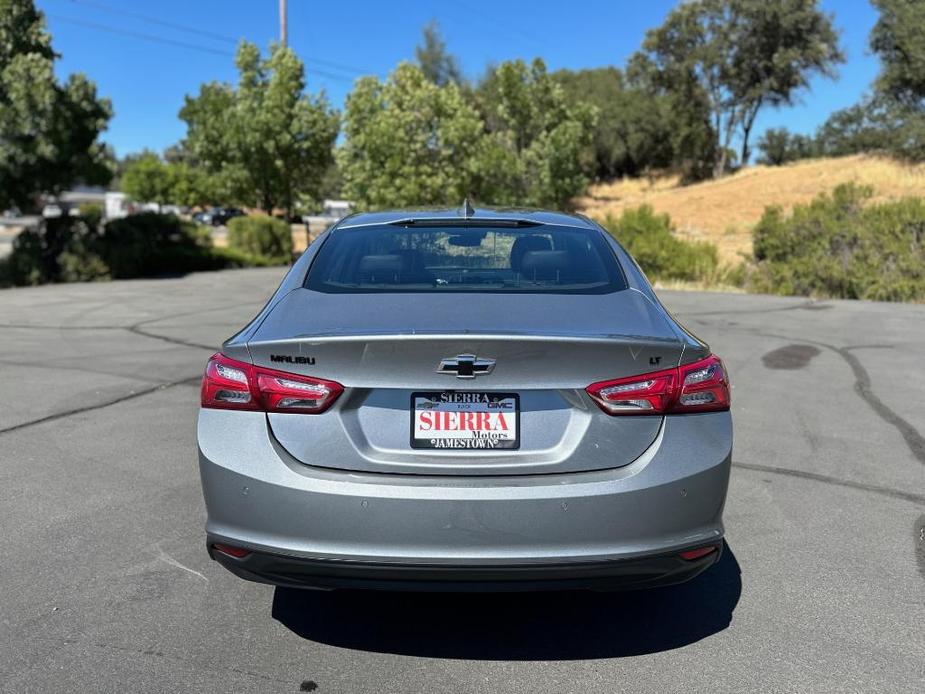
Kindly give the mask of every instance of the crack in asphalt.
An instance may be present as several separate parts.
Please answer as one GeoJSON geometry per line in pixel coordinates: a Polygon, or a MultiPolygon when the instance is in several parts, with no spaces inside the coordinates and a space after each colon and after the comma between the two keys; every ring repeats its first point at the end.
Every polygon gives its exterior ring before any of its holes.
{"type": "Polygon", "coordinates": [[[49,362],[39,366],[32,362],[22,362],[5,359],[0,359],[0,365],[12,366],[25,368],[54,370],[89,374],[97,376],[108,376],[125,380],[139,381],[144,383],[158,385],[164,382],[156,379],[139,376],[135,374],[128,375],[101,370],[65,364],[53,363],[49,362]]]}
{"type": "MultiPolygon", "coordinates": [[[[163,335],[143,330],[142,326],[166,320],[245,306],[250,304],[238,302],[233,304],[229,304],[190,311],[165,315],[147,319],[128,326],[122,325],[96,325],[88,326],[74,325],[58,326],[17,323],[4,323],[1,327],[24,329],[50,330],[65,331],[120,330],[144,337],[164,341],[169,343],[198,349],[215,350],[215,346],[190,341],[163,335]]],[[[255,303],[256,306],[263,305],[255,303]]]]}
{"type": "Polygon", "coordinates": [[[794,477],[878,494],[918,504],[925,504],[925,495],[912,493],[881,486],[859,482],[800,470],[735,461],[731,464],[736,468],[794,477]]]}
{"type": "Polygon", "coordinates": [[[925,439],[915,427],[882,402],[872,389],[872,384],[869,374],[859,359],[847,348],[836,348],[829,345],[825,345],[838,353],[850,366],[855,376],[855,390],[868,404],[881,419],[896,428],[903,437],[909,449],[919,462],[925,464],[925,439]]]}
{"type": "Polygon", "coordinates": [[[136,325],[122,328],[129,332],[140,336],[164,341],[169,343],[188,347],[212,351],[216,350],[215,346],[211,346],[153,333],[143,330],[136,325]]]}
{"type": "MultiPolygon", "coordinates": [[[[8,433],[46,422],[62,419],[74,415],[103,408],[172,387],[198,382],[201,377],[196,376],[169,382],[159,382],[149,388],[133,391],[127,394],[108,401],[57,413],[0,429],[0,434],[8,433]]],[[[146,320],[130,326],[58,326],[15,324],[4,324],[3,327],[48,330],[122,330],[146,338],[159,340],[181,346],[212,351],[215,347],[149,332],[141,329],[141,325],[183,315],[191,315],[205,311],[197,311],[146,320]]]]}
{"type": "Polygon", "coordinates": [[[913,528],[913,533],[916,560],[920,572],[925,579],[925,514],[916,519],[913,528]]]}
{"type": "MultiPolygon", "coordinates": [[[[753,335],[824,347],[836,353],[849,365],[855,378],[855,390],[881,420],[892,426],[900,433],[913,456],[920,462],[925,464],[925,437],[910,423],[889,407],[873,392],[872,381],[868,372],[856,355],[852,353],[853,349],[870,347],[870,345],[839,347],[821,341],[767,332],[739,324],[731,325],[726,324],[725,328],[753,335]]],[[[881,348],[887,345],[876,345],[881,348]]]]}
{"type": "Polygon", "coordinates": [[[83,326],[78,325],[56,326],[37,324],[5,323],[0,327],[8,328],[49,330],[64,331],[69,330],[82,331],[105,330],[125,330],[127,326],[111,325],[105,325],[83,326]]]}
{"type": "Polygon", "coordinates": [[[102,409],[120,403],[178,386],[183,385],[198,383],[201,377],[197,376],[158,384],[149,388],[134,391],[128,394],[111,400],[57,413],[0,429],[0,434],[9,433],[39,424],[65,418],[82,413],[102,409]]]}
{"type": "Polygon", "coordinates": [[[764,309],[738,309],[723,311],[719,310],[702,312],[678,312],[674,315],[693,316],[729,315],[742,314],[761,314],[811,308],[818,308],[822,306],[829,306],[812,300],[808,300],[795,304],[780,307],[776,307],[764,309]]]}
{"type": "MultiPolygon", "coordinates": [[[[212,350],[216,347],[162,335],[144,330],[140,326],[153,321],[144,321],[144,322],[129,326],[113,326],[109,325],[87,326],[59,326],[37,325],[4,323],[1,327],[20,329],[59,331],[125,331],[143,337],[159,340],[178,345],[200,349],[212,350]]],[[[156,320],[164,320],[164,317],[156,320]]]]}
{"type": "Polygon", "coordinates": [[[170,653],[154,648],[141,648],[119,645],[97,640],[89,642],[80,639],[73,638],[61,640],[69,644],[91,645],[96,648],[144,656],[160,658],[176,662],[194,665],[202,669],[217,673],[230,672],[255,679],[292,685],[292,681],[271,675],[234,666],[217,667],[211,664],[199,662],[193,659],[170,653]]]}

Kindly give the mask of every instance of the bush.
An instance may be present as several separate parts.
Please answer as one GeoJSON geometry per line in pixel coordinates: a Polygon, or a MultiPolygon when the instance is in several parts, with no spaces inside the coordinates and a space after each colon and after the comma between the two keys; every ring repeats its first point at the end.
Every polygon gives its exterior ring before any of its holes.
{"type": "Polygon", "coordinates": [[[83,219],[66,216],[43,220],[37,228],[24,230],[14,239],[11,253],[5,262],[4,285],[34,285],[62,281],[105,279],[108,275],[107,269],[95,252],[96,228],[91,226],[83,219]]]}
{"type": "Polygon", "coordinates": [[[101,205],[94,203],[85,203],[80,205],[78,209],[80,218],[84,220],[89,227],[95,229],[103,222],[104,211],[101,205]]]}
{"type": "Polygon", "coordinates": [[[221,260],[223,268],[265,267],[274,265],[276,263],[265,257],[252,255],[236,249],[215,247],[211,251],[214,256],[221,260]]]}
{"type": "Polygon", "coordinates": [[[228,247],[251,256],[263,257],[271,263],[284,264],[290,262],[292,254],[292,238],[290,225],[285,221],[264,215],[263,217],[236,217],[229,221],[228,228],[228,247]]]}
{"type": "Polygon", "coordinates": [[[915,198],[875,205],[867,204],[873,192],[868,188],[847,184],[835,189],[831,195],[821,195],[809,204],[796,206],[788,217],[777,207],[767,208],[754,233],[754,254],[758,266],[750,279],[750,287],[758,291],[827,297],[896,301],[925,300],[925,199],[915,198]]]}
{"type": "Polygon", "coordinates": [[[225,264],[222,257],[214,254],[208,234],[201,233],[194,223],[181,220],[173,215],[148,212],[110,221],[105,225],[97,243],[98,253],[109,267],[111,276],[116,279],[153,276],[169,274],[184,274],[190,272],[221,269],[225,264]]]}
{"type": "Polygon", "coordinates": [[[37,228],[23,231],[14,240],[12,252],[8,258],[0,260],[0,286],[34,285],[55,282],[69,282],[184,274],[189,272],[270,265],[269,259],[238,250],[213,248],[208,231],[174,216],[154,213],[144,213],[108,222],[102,229],[93,222],[93,214],[76,218],[67,216],[46,220],[37,228]]]}
{"type": "Polygon", "coordinates": [[[628,209],[618,218],[608,215],[601,224],[617,239],[636,260],[649,278],[653,280],[676,280],[714,282],[720,273],[717,246],[707,242],[690,242],[679,239],[673,235],[671,221],[669,215],[657,215],[650,206],[645,205],[636,209],[628,209]]]}

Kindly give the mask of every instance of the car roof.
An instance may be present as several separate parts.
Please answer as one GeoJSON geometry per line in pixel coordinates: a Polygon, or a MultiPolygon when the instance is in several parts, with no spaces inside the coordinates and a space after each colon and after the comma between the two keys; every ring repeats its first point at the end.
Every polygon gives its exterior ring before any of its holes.
{"type": "Polygon", "coordinates": [[[442,207],[425,207],[356,213],[345,218],[337,224],[337,228],[347,228],[385,224],[392,224],[405,221],[418,223],[430,221],[452,222],[458,220],[460,224],[479,222],[486,224],[493,222],[520,222],[530,224],[557,225],[594,229],[598,227],[589,219],[582,215],[531,208],[515,207],[472,207],[466,201],[461,208],[442,207]]]}

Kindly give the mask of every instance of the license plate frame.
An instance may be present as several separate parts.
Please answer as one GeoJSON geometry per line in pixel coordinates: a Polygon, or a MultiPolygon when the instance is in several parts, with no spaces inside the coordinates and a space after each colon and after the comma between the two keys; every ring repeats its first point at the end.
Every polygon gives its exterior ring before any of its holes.
{"type": "MultiPolygon", "coordinates": [[[[410,426],[410,444],[413,449],[440,451],[502,451],[519,450],[521,442],[520,413],[520,394],[509,392],[458,390],[449,389],[432,391],[417,391],[411,393],[409,414],[410,426]],[[489,431],[487,436],[464,436],[423,438],[416,436],[417,411],[472,413],[499,412],[503,415],[512,414],[514,423],[513,438],[494,438],[489,431]],[[437,405],[418,408],[419,399],[425,399],[437,405]],[[508,401],[513,401],[513,412],[502,405],[508,401]],[[491,407],[491,404],[501,404],[501,407],[491,407]]],[[[511,418],[505,417],[505,423],[511,418]]]]}

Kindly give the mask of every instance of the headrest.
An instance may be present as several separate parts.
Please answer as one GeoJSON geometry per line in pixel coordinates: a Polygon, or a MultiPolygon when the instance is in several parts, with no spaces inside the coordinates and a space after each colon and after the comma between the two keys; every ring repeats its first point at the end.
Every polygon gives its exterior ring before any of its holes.
{"type": "Polygon", "coordinates": [[[384,255],[367,255],[362,257],[359,264],[359,273],[361,281],[379,283],[393,283],[398,281],[403,268],[403,257],[396,254],[386,254],[384,255]]]}
{"type": "Polygon", "coordinates": [[[551,250],[552,246],[550,241],[547,237],[532,235],[518,237],[514,242],[511,249],[510,260],[511,269],[515,271],[521,271],[521,267],[524,254],[530,251],[542,251],[551,250]]]}
{"type": "Polygon", "coordinates": [[[555,250],[536,250],[526,252],[523,256],[521,266],[521,273],[525,279],[550,280],[560,279],[566,270],[570,269],[571,263],[570,255],[567,251],[555,250]]]}

